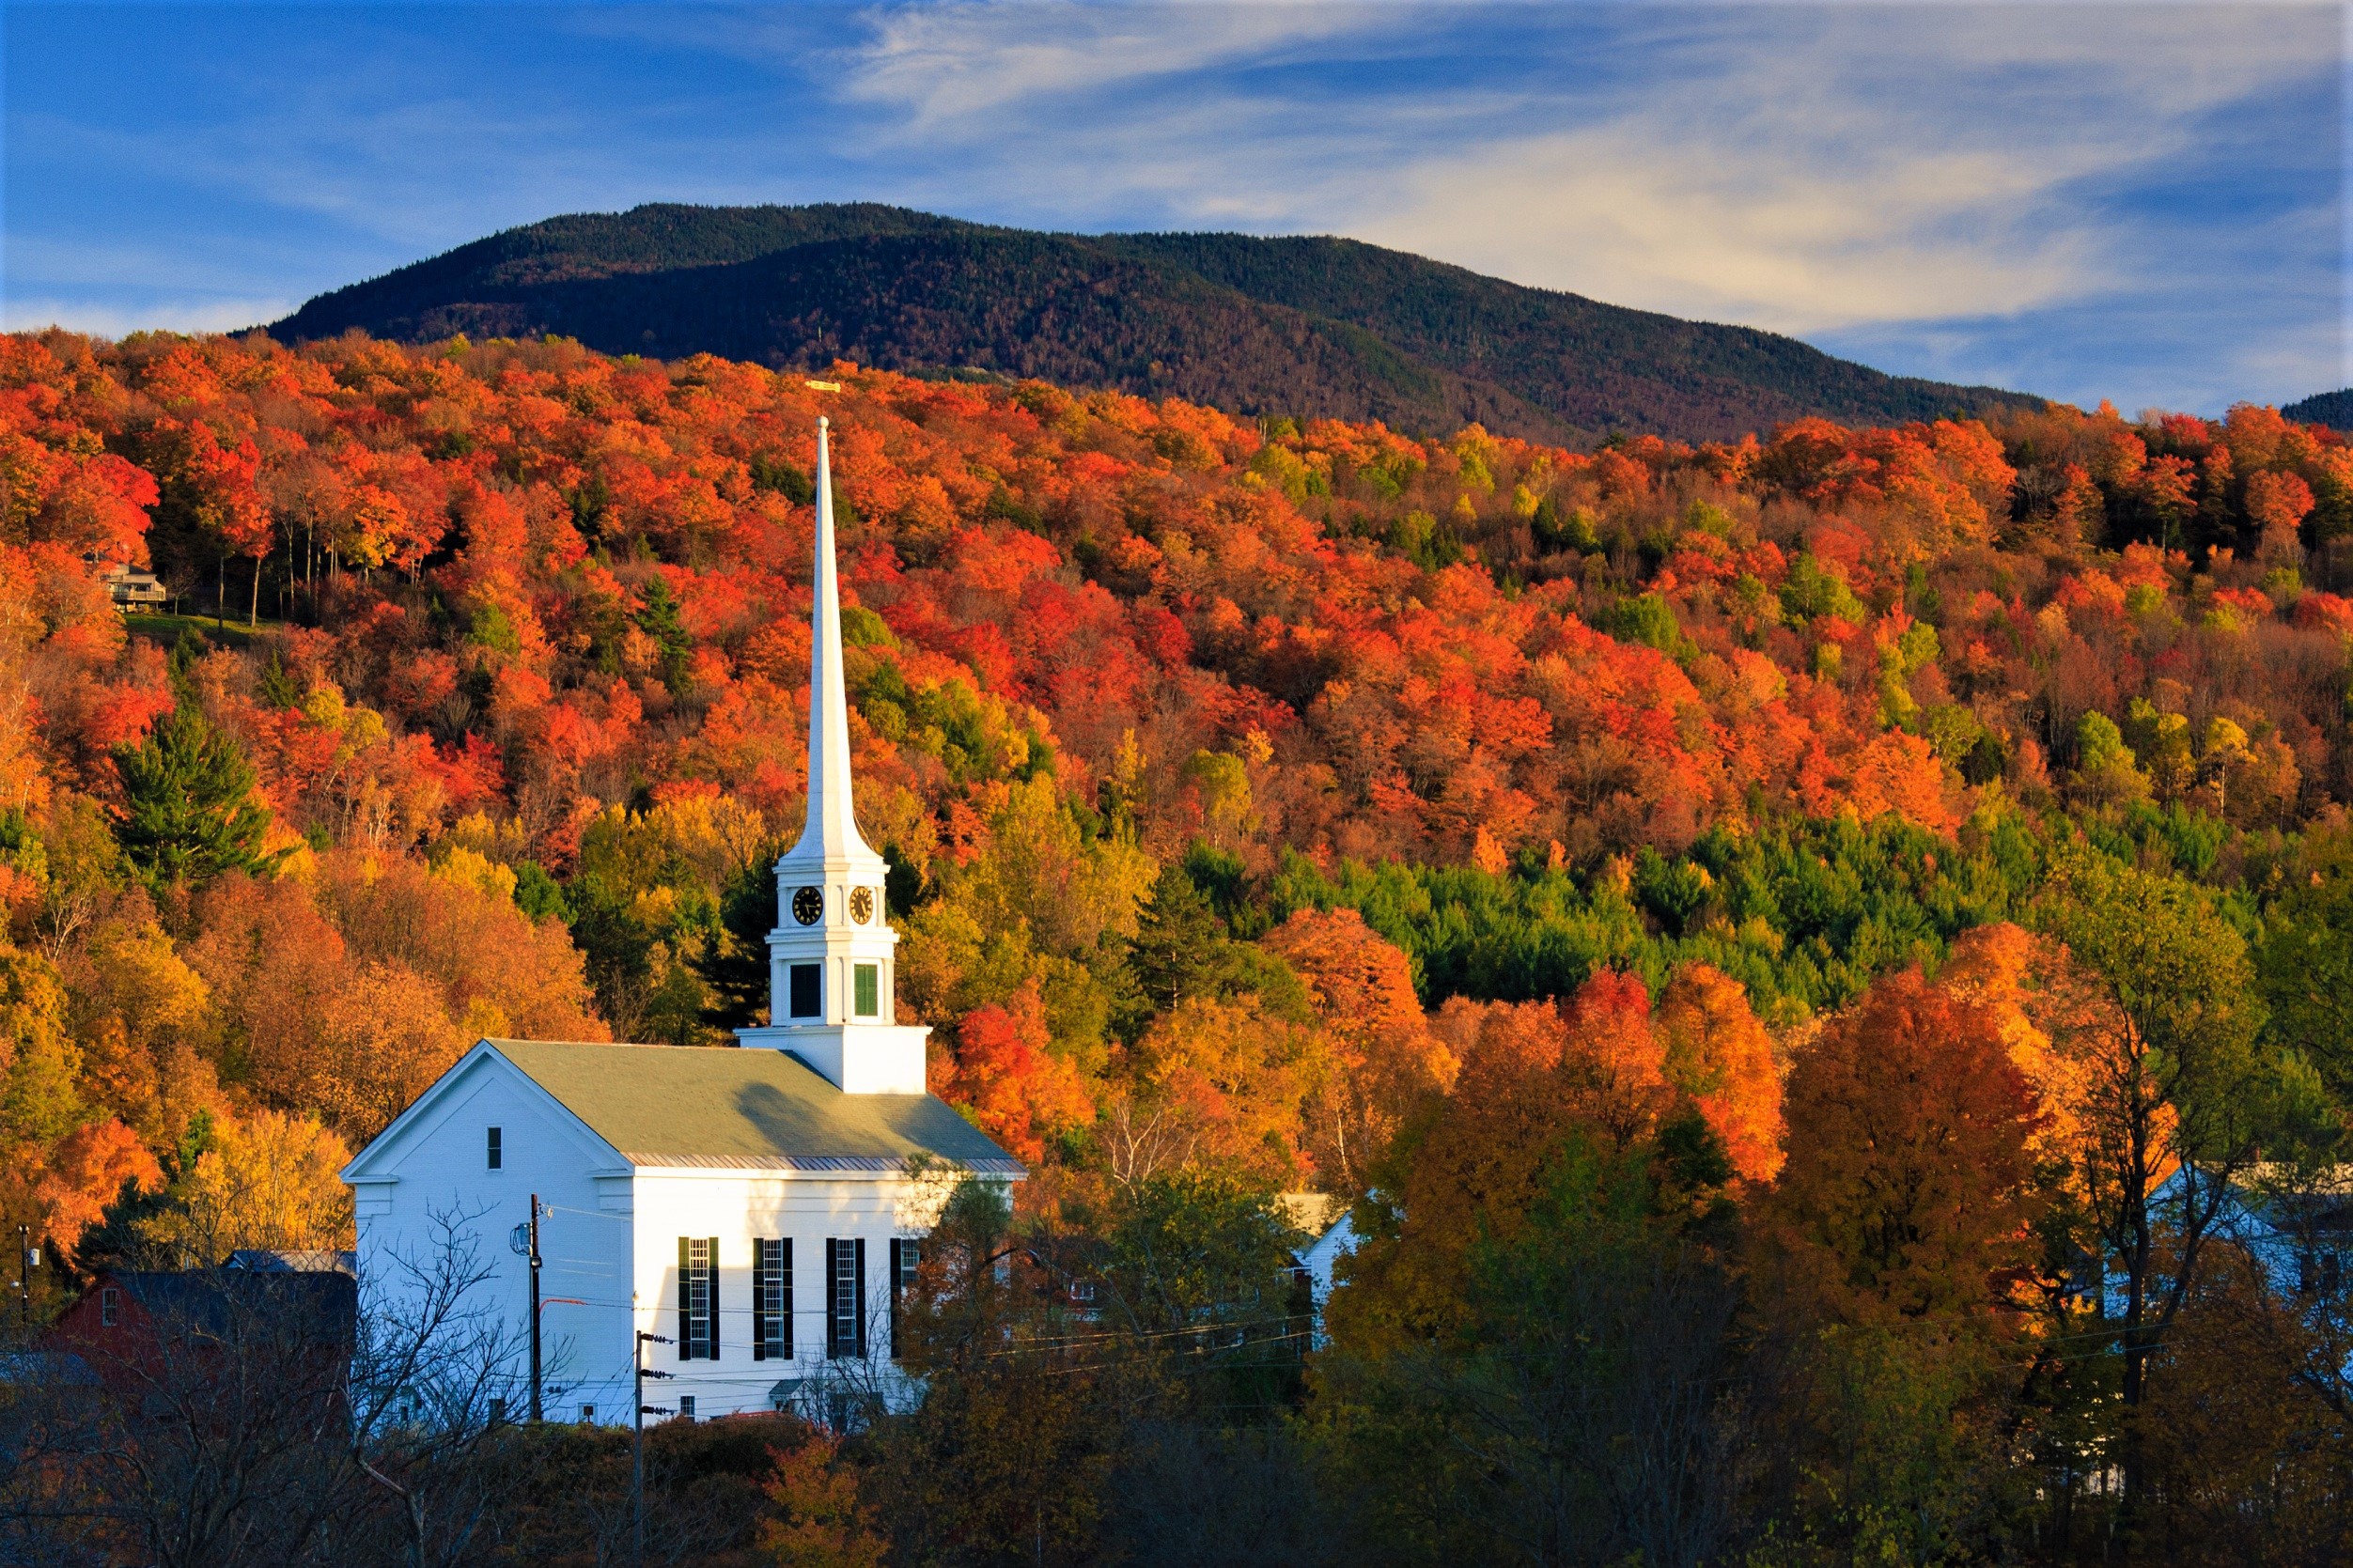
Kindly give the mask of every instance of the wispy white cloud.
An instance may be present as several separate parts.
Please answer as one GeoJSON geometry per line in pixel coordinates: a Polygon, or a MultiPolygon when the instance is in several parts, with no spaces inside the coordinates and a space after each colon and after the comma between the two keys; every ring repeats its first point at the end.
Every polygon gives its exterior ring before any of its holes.
{"type": "Polygon", "coordinates": [[[2131,217],[2103,209],[2098,184],[2183,155],[2205,113],[2333,67],[2332,15],[2319,6],[1777,8],[1585,11],[1540,41],[1552,72],[1490,69],[1382,83],[1362,99],[1334,99],[1311,72],[1271,67],[1309,43],[1341,66],[1391,55],[1403,33],[1438,54],[1443,31],[1481,21],[1510,33],[1535,14],[1400,8],[1085,8],[1015,3],[880,13],[843,88],[851,100],[896,107],[906,129],[935,134],[986,120],[988,151],[941,174],[942,185],[974,178],[998,197],[1157,206],[1172,220],[1292,230],[1322,226],[1524,281],[1640,306],[1797,331],[2023,312],[2139,283],[2131,217]]]}
{"type": "Polygon", "coordinates": [[[866,13],[870,37],[853,51],[854,72],[845,83],[848,97],[901,110],[911,134],[939,129],[959,119],[1041,100],[1082,98],[1093,103],[1145,82],[1163,82],[1209,70],[1281,64],[1307,45],[1410,24],[1410,14],[1396,7],[1277,0],[1222,5],[1085,5],[1058,0],[965,0],[943,6],[885,8],[866,13]]]}
{"type": "Polygon", "coordinates": [[[2097,278],[2098,241],[2080,226],[2045,228],[2025,222],[2049,194],[2054,178],[1989,152],[1885,147],[1830,165],[1794,163],[1786,147],[1681,132],[1663,136],[1656,121],[1543,137],[1422,162],[1403,174],[1395,204],[1367,210],[1348,226],[1362,237],[1538,285],[1681,315],[1806,333],[1864,321],[1919,319],[2033,308],[2080,293],[2097,278]]]}
{"type": "Polygon", "coordinates": [[[301,303],[298,299],[267,296],[237,299],[166,296],[129,302],[66,297],[21,297],[11,292],[0,305],[0,331],[21,332],[57,327],[96,336],[117,339],[135,332],[159,329],[189,333],[234,332],[284,318],[301,303]]]}

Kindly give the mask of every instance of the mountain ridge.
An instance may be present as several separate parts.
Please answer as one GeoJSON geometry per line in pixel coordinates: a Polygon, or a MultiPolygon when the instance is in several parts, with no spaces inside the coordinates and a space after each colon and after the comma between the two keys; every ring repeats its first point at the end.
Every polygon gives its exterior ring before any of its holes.
{"type": "Polygon", "coordinates": [[[2331,392],[2319,393],[2282,406],[2280,411],[2286,418],[2301,423],[2325,425],[2339,430],[2353,431],[2353,386],[2331,392]]]}
{"type": "Polygon", "coordinates": [[[1893,422],[2043,403],[2022,394],[1890,376],[1759,329],[1691,321],[1511,283],[1416,256],[1336,237],[1260,238],[1231,234],[1065,234],[1001,227],[876,204],[729,208],[649,204],[619,213],[565,215],[506,230],[315,298],[266,330],[291,342],[358,330],[399,341],[558,334],[604,351],[678,358],[704,351],[784,367],[820,368],[837,357],[906,371],[971,369],[1205,402],[1244,413],[1383,420],[1401,429],[1440,430],[1476,421],[1505,434],[1585,445],[1620,431],[1725,440],[1815,413],[1849,423],[1893,422]]]}

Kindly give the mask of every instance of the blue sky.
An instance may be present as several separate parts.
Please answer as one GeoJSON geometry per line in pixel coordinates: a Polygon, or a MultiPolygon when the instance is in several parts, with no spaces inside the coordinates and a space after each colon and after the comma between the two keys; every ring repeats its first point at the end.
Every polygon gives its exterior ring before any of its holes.
{"type": "Polygon", "coordinates": [[[274,318],[310,295],[534,218],[653,201],[880,200],[1022,226],[1340,232],[1624,304],[1775,328],[1893,371],[2015,386],[2074,401],[2217,411],[2236,400],[2280,401],[2353,381],[2345,334],[2345,10],[2334,5],[1073,5],[1022,2],[924,6],[10,5],[5,8],[5,324],[226,330],[274,318]]]}

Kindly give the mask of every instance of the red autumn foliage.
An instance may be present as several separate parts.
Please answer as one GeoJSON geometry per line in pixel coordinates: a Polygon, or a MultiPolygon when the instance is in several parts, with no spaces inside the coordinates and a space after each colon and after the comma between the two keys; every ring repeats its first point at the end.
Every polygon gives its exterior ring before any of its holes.
{"type": "Polygon", "coordinates": [[[1005,1006],[986,1005],[967,1014],[958,1027],[956,1047],[945,1064],[933,1070],[932,1091],[963,1110],[980,1128],[1019,1159],[1034,1163],[1044,1158],[1044,1140],[1061,1130],[1092,1121],[1095,1107],[1072,1067],[1051,1053],[1043,1004],[1036,983],[1030,981],[1005,1006]]]}

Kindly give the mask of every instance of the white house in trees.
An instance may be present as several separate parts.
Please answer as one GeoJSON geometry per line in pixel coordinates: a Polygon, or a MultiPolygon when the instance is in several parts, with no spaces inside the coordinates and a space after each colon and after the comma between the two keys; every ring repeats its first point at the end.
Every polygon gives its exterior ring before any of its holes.
{"type": "Polygon", "coordinates": [[[943,1172],[1018,1180],[1022,1168],[926,1087],[926,1029],[896,1022],[894,1001],[895,932],[885,918],[883,859],[863,841],[853,815],[826,422],[819,420],[807,816],[800,840],[777,863],[779,917],[771,936],[771,1021],[726,1049],[483,1039],[429,1088],[341,1172],[355,1195],[362,1297],[389,1304],[409,1287],[403,1262],[429,1259],[454,1216],[493,1274],[481,1292],[527,1339],[529,1263],[507,1243],[538,1195],[546,1412],[551,1419],[630,1421],[635,1332],[662,1336],[644,1355],[671,1380],[647,1384],[647,1403],[698,1416],[772,1408],[832,1389],[890,1390],[896,1299],[944,1191],[943,1172]]]}

